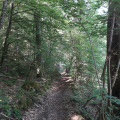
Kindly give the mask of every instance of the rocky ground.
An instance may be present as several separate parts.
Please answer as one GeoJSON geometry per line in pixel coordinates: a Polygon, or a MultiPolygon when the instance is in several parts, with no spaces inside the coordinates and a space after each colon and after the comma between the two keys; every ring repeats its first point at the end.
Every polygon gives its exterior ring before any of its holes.
{"type": "Polygon", "coordinates": [[[72,95],[71,87],[70,85],[71,81],[68,81],[71,79],[67,76],[60,77],[57,81],[53,82],[51,89],[49,89],[45,95],[41,96],[40,95],[39,101],[38,103],[34,105],[35,106],[27,111],[22,119],[23,120],[85,120],[82,117],[78,116],[75,114],[75,110],[74,106],[71,102],[70,100],[70,96],[72,95]]]}

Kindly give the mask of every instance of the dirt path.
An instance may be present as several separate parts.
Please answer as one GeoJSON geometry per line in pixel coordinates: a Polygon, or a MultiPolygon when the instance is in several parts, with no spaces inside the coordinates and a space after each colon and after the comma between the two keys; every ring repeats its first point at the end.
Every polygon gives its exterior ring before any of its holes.
{"type": "Polygon", "coordinates": [[[46,95],[42,96],[39,100],[39,104],[36,104],[32,109],[28,110],[22,120],[72,120],[71,118],[75,111],[72,104],[71,105],[70,99],[70,95],[72,95],[72,93],[70,87],[70,82],[68,82],[68,78],[69,79],[67,76],[63,76],[62,78],[54,82],[51,88],[47,93],[46,95]]]}

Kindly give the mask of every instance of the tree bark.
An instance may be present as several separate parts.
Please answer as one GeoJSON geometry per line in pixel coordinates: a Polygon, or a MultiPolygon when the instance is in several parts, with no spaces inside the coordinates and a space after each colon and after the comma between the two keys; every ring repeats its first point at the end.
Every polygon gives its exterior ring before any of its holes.
{"type": "Polygon", "coordinates": [[[0,66],[2,66],[7,54],[8,50],[9,43],[8,42],[9,37],[11,29],[12,23],[12,19],[13,15],[12,17],[14,8],[14,3],[12,3],[10,15],[8,27],[6,33],[6,35],[4,43],[2,49],[2,54],[0,64],[0,66]]]}
{"type": "Polygon", "coordinates": [[[108,36],[107,37],[107,55],[109,58],[108,64],[111,63],[109,64],[111,65],[107,65],[107,69],[110,75],[110,77],[108,77],[108,92],[110,95],[110,89],[112,89],[112,92],[111,91],[112,96],[114,96],[120,98],[120,71],[117,70],[120,56],[120,35],[119,26],[120,28],[118,21],[120,21],[119,14],[118,16],[119,10],[120,9],[117,9],[116,5],[120,4],[120,2],[116,1],[118,2],[113,1],[115,2],[110,2],[109,11],[108,25],[107,28],[108,29],[107,32],[108,36]],[[118,75],[117,77],[114,85],[113,88],[110,86],[113,84],[115,77],[114,79],[116,72],[117,71],[118,71],[118,75]],[[110,80],[111,78],[111,84],[110,82],[109,78],[110,80]]]}
{"type": "Polygon", "coordinates": [[[5,19],[7,8],[8,0],[4,0],[6,1],[3,1],[3,5],[1,14],[0,21],[0,31],[2,29],[5,19]]]}
{"type": "Polygon", "coordinates": [[[39,17],[35,15],[34,16],[35,23],[36,35],[36,43],[37,51],[36,55],[37,69],[37,77],[41,77],[42,75],[41,65],[42,59],[41,47],[42,43],[42,30],[41,21],[39,17]]]}

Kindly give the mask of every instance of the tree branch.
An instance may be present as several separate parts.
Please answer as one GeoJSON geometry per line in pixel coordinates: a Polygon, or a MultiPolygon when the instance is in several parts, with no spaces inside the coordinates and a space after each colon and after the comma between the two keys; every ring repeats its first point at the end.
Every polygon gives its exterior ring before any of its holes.
{"type": "Polygon", "coordinates": [[[119,59],[116,72],[114,78],[112,85],[112,89],[114,87],[117,77],[120,65],[120,59],[119,59]]]}

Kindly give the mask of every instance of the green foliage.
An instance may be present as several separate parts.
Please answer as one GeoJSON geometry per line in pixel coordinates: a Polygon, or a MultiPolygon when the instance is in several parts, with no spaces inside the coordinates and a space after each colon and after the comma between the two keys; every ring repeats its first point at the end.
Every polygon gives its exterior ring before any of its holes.
{"type": "Polygon", "coordinates": [[[75,84],[73,88],[74,96],[71,97],[71,101],[75,104],[77,111],[79,114],[84,114],[82,115],[86,116],[86,118],[93,120],[94,120],[94,118],[89,109],[88,111],[84,106],[86,103],[86,101],[90,99],[91,92],[92,94],[94,90],[95,89],[93,85],[81,80],[80,79],[80,83],[83,83],[81,84],[75,84]]]}
{"type": "Polygon", "coordinates": [[[15,79],[5,79],[3,80],[4,82],[5,83],[9,86],[11,86],[15,84],[17,80],[15,79]]]}
{"type": "MultiPolygon", "coordinates": [[[[102,113],[104,109],[104,112],[105,120],[109,120],[111,118],[113,120],[119,120],[120,118],[117,114],[116,116],[113,111],[119,111],[120,101],[117,97],[111,96],[108,95],[106,90],[101,88],[102,89],[94,88],[90,85],[84,84],[81,85],[83,86],[80,85],[73,88],[74,92],[74,97],[71,98],[72,102],[74,102],[74,104],[75,104],[79,114],[81,114],[81,113],[88,118],[92,120],[93,120],[100,116],[96,116],[96,118],[95,117],[94,119],[94,114],[90,112],[91,110],[91,106],[93,106],[92,109],[96,109],[98,105],[100,109],[100,113],[102,113]],[[108,100],[111,100],[112,104],[111,106],[108,106],[108,100]],[[102,106],[103,106],[105,107],[101,107],[101,103],[102,101],[102,106]],[[111,116],[110,114],[109,110],[110,112],[111,110],[111,116]],[[87,89],[86,87],[87,85],[87,89]]],[[[93,111],[96,113],[98,110],[93,111]]]]}
{"type": "Polygon", "coordinates": [[[22,95],[18,101],[18,108],[22,110],[26,110],[33,105],[33,100],[29,97],[24,97],[22,95]]]}
{"type": "MultiPolygon", "coordinates": [[[[29,70],[29,65],[22,62],[21,64],[20,62],[15,60],[11,58],[9,59],[8,60],[5,64],[6,67],[8,72],[7,71],[7,75],[12,76],[19,76],[23,77],[27,75],[27,71],[29,70]]],[[[3,70],[4,72],[4,69],[3,70]]]]}
{"type": "Polygon", "coordinates": [[[29,91],[33,91],[40,92],[40,87],[38,83],[34,81],[25,81],[22,86],[23,89],[29,91]]]}
{"type": "Polygon", "coordinates": [[[5,112],[6,115],[10,117],[14,117],[16,119],[21,119],[21,111],[18,109],[17,108],[14,103],[14,105],[12,104],[10,104],[10,102],[9,98],[3,95],[3,91],[0,91],[0,107],[2,112],[5,112]]]}
{"type": "Polygon", "coordinates": [[[0,108],[2,108],[6,113],[6,114],[10,116],[11,114],[10,110],[11,108],[9,104],[9,98],[5,96],[2,95],[2,91],[0,91],[0,108]]]}
{"type": "Polygon", "coordinates": [[[14,118],[19,119],[21,119],[22,115],[21,117],[21,111],[17,108],[13,108],[13,114],[14,118]]]}

